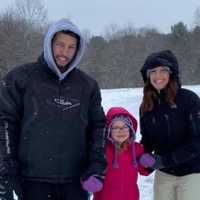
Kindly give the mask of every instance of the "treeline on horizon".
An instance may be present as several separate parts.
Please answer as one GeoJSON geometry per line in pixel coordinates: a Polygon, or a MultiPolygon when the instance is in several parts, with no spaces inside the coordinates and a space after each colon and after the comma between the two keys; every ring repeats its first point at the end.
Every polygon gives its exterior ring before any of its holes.
{"type": "MultiPolygon", "coordinates": [[[[194,14],[194,21],[193,28],[188,29],[186,25],[181,21],[176,24],[172,25],[170,33],[161,33],[155,28],[144,27],[139,29],[134,28],[131,24],[119,29],[116,25],[110,25],[103,36],[92,36],[88,30],[83,31],[87,41],[87,45],[86,52],[79,67],[96,79],[99,83],[101,88],[113,88],[136,87],[141,87],[143,83],[141,78],[140,71],[146,57],[152,52],[165,49],[169,49],[174,52],[178,59],[180,68],[182,84],[188,85],[191,84],[200,84],[200,10],[198,7],[194,14]]],[[[2,76],[13,67],[29,62],[34,62],[42,52],[44,35],[50,22],[47,15],[47,11],[41,0],[15,0],[15,4],[0,13],[0,76],[2,76]]]]}

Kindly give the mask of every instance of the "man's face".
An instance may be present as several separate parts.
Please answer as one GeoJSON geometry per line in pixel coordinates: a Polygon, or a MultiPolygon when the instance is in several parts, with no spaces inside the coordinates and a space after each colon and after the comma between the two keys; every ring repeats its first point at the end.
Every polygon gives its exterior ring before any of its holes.
{"type": "Polygon", "coordinates": [[[53,49],[53,55],[56,63],[61,72],[66,71],[67,69],[66,67],[69,62],[71,61],[75,54],[77,49],[77,40],[76,38],[71,36],[67,34],[61,33],[57,33],[53,41],[52,51],[53,49]]]}

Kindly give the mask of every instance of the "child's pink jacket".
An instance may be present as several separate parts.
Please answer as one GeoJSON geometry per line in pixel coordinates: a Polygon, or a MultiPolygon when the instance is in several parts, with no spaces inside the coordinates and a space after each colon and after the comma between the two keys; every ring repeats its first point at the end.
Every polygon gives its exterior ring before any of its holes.
{"type": "MultiPolygon", "coordinates": [[[[139,192],[137,182],[138,176],[138,172],[142,175],[149,175],[150,172],[148,171],[140,165],[139,166],[139,163],[137,167],[133,166],[132,161],[132,154],[131,145],[129,145],[127,149],[125,149],[121,152],[119,154],[117,159],[118,161],[119,168],[113,168],[112,164],[114,153],[114,147],[111,143],[107,145],[106,154],[108,165],[106,173],[106,177],[105,177],[103,189],[101,191],[94,194],[94,200],[139,200],[139,192]]],[[[135,142],[135,149],[137,160],[139,159],[139,158],[144,152],[143,148],[141,144],[135,142]]]]}

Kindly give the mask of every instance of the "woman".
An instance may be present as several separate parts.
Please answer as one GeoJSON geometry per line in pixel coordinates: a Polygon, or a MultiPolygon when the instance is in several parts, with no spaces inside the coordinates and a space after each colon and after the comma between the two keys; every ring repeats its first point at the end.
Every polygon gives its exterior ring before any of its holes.
{"type": "Polygon", "coordinates": [[[178,62],[174,54],[169,50],[165,50],[153,53],[147,57],[141,71],[142,76],[145,84],[143,92],[143,99],[140,108],[140,121],[142,138],[141,142],[144,146],[146,153],[141,157],[140,162],[145,168],[156,169],[154,183],[154,200],[185,200],[196,199],[200,195],[200,191],[199,187],[200,183],[200,99],[195,93],[187,89],[181,88],[178,66],[178,62]]]}

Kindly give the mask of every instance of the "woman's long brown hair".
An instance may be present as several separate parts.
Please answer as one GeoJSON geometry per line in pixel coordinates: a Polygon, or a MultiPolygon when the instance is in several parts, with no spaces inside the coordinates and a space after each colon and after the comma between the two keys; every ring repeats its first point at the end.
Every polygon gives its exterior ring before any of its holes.
{"type": "MultiPolygon", "coordinates": [[[[157,92],[151,84],[149,78],[145,84],[143,91],[143,99],[141,104],[140,111],[141,116],[143,116],[145,113],[150,111],[153,110],[155,101],[158,97],[157,92]]],[[[166,94],[165,98],[166,102],[168,102],[170,106],[176,106],[175,101],[176,96],[177,92],[177,88],[178,88],[176,81],[170,78],[169,82],[164,90],[165,90],[165,94],[166,94]]]]}

